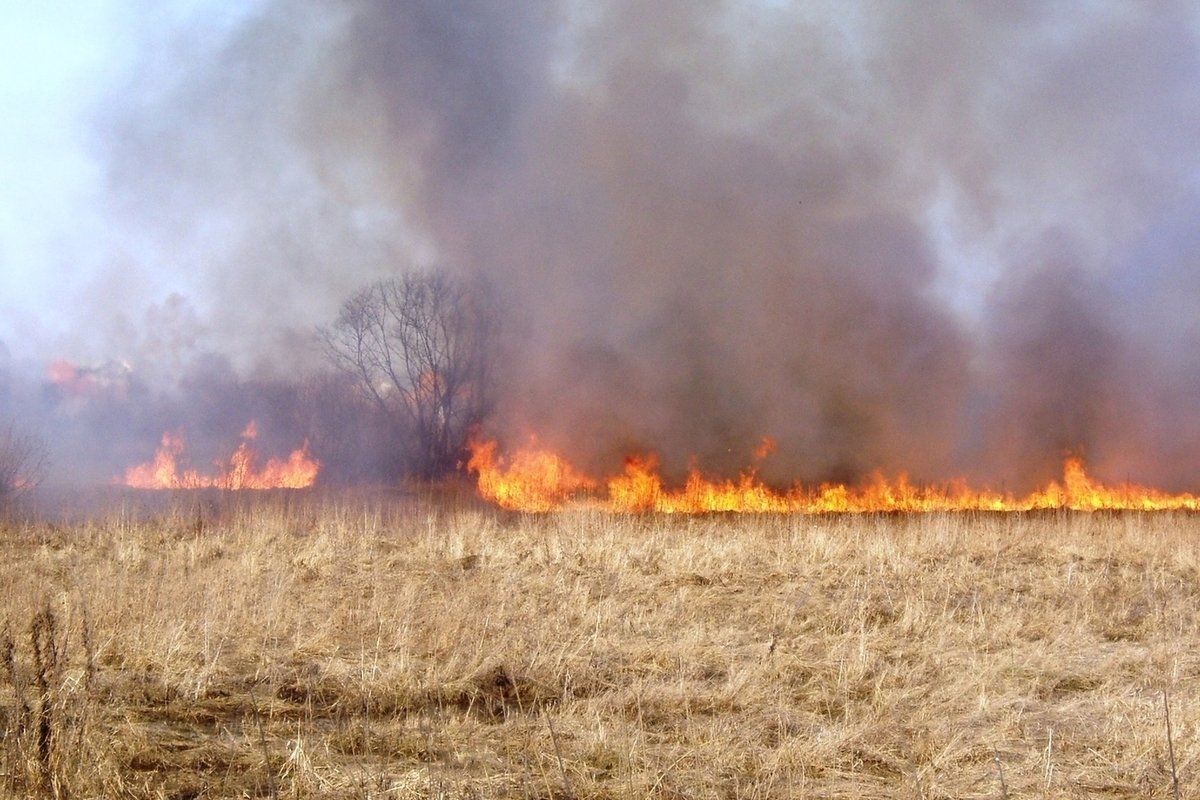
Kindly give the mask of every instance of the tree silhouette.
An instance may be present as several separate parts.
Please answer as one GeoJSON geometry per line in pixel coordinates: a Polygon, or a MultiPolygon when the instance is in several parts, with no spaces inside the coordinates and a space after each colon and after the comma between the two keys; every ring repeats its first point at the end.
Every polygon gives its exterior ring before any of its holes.
{"type": "Polygon", "coordinates": [[[36,436],[20,432],[10,425],[0,427],[0,509],[4,508],[19,494],[34,489],[43,480],[46,464],[46,445],[36,436]]]}
{"type": "Polygon", "coordinates": [[[359,390],[384,414],[400,447],[404,448],[411,471],[421,479],[437,479],[454,471],[462,460],[469,435],[490,409],[490,351],[498,317],[489,294],[480,284],[463,280],[441,272],[408,273],[368,285],[346,301],[332,327],[320,331],[325,351],[334,364],[353,377],[359,390]]]}

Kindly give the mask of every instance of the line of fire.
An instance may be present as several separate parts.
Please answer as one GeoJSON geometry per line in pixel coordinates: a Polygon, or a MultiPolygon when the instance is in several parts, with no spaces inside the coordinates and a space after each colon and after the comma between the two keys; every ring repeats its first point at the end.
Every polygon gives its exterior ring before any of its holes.
{"type": "MultiPolygon", "coordinates": [[[[1169,493],[1134,484],[1106,485],[1090,477],[1081,458],[1069,458],[1064,461],[1062,478],[1024,495],[973,488],[961,480],[935,486],[913,484],[904,474],[892,479],[877,473],[859,487],[836,482],[807,487],[799,483],[784,489],[770,487],[750,467],[734,480],[708,477],[693,467],[682,486],[666,485],[654,454],[629,455],[620,473],[600,478],[586,475],[557,453],[532,443],[508,455],[500,454],[496,440],[476,438],[470,442],[471,455],[466,467],[481,498],[505,510],[542,513],[574,509],[593,509],[616,513],[790,513],[795,514],[966,511],[1097,510],[1175,511],[1200,509],[1200,496],[1189,493],[1169,493]]],[[[180,433],[167,433],[152,460],[128,468],[119,482],[128,487],[147,490],[222,489],[227,491],[311,488],[317,481],[321,464],[310,456],[308,442],[285,456],[261,461],[252,444],[257,435],[254,421],[245,428],[238,448],[207,471],[186,466],[186,441],[180,433]]],[[[767,438],[759,452],[769,452],[773,444],[767,438]]]]}
{"type": "MultiPolygon", "coordinates": [[[[544,513],[575,509],[641,514],[762,513],[772,514],[1073,511],[1194,511],[1200,508],[1200,495],[1161,489],[1131,481],[1111,483],[1095,478],[1078,452],[1063,459],[1060,476],[1026,492],[994,489],[958,477],[936,483],[881,469],[861,470],[853,480],[780,481],[780,447],[767,436],[750,448],[741,470],[714,471],[694,457],[686,470],[679,469],[678,446],[670,467],[655,448],[631,448],[620,467],[605,473],[579,466],[570,454],[542,445],[536,435],[524,434],[525,445],[506,450],[502,443],[515,441],[511,429],[498,433],[490,428],[496,404],[496,303],[480,286],[441,273],[415,274],[371,284],[345,302],[335,324],[318,332],[331,368],[318,390],[299,391],[294,383],[268,389],[241,382],[241,397],[228,387],[190,394],[222,396],[225,435],[202,431],[201,457],[189,453],[193,431],[182,420],[161,433],[157,449],[109,474],[111,484],[141,491],[227,491],[306,490],[321,486],[373,485],[370,472],[346,469],[347,453],[386,452],[395,458],[379,467],[374,485],[422,484],[464,487],[488,505],[513,512],[544,513]],[[247,412],[235,441],[228,416],[234,406],[247,412]],[[250,415],[256,405],[273,411],[265,423],[250,415]],[[321,428],[334,418],[341,428],[321,428]]],[[[92,425],[148,403],[153,395],[136,385],[132,367],[119,361],[91,369],[54,361],[45,374],[57,414],[92,425]]],[[[189,395],[181,404],[159,408],[157,417],[195,415],[196,400],[189,395]]],[[[16,471],[5,480],[14,491],[34,485],[37,477],[16,471]]],[[[20,438],[5,446],[15,453],[17,444],[29,442],[20,438]]]]}
{"type": "Polygon", "coordinates": [[[623,472],[601,479],[586,476],[554,452],[531,445],[506,457],[498,453],[495,441],[478,440],[472,443],[471,471],[478,476],[479,495],[505,509],[529,512],[547,512],[571,508],[595,508],[613,512],[700,513],[854,513],[959,511],[1108,510],[1195,510],[1200,507],[1200,496],[1188,493],[1173,494],[1134,484],[1105,485],[1089,477],[1082,459],[1069,457],[1064,463],[1062,479],[1023,495],[972,488],[961,480],[938,486],[915,485],[903,474],[892,480],[877,472],[860,487],[833,482],[811,487],[797,484],[782,491],[766,485],[751,468],[734,480],[713,479],[692,468],[682,486],[666,487],[653,454],[627,457],[623,472]]]}

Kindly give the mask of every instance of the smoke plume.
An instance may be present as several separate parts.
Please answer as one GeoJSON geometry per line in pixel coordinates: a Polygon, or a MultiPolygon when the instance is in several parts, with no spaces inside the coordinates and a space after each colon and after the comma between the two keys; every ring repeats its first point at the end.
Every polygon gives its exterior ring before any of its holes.
{"type": "Polygon", "coordinates": [[[302,415],[268,390],[322,366],[311,335],[357,287],[402,270],[435,266],[486,278],[505,310],[494,433],[517,446],[533,435],[588,469],[614,468],[629,451],[658,451],[670,476],[693,464],[727,475],[746,465],[764,435],[778,444],[760,468],[768,480],[853,480],[875,469],[933,481],[959,475],[1017,489],[1051,476],[1067,452],[1086,455],[1101,477],[1194,486],[1200,446],[1196,247],[1200,189],[1194,143],[1200,138],[1200,26],[1190,3],[1106,7],[1072,15],[1035,3],[850,3],[429,0],[264,0],[238,16],[143,31],[138,66],[96,104],[94,143],[105,164],[105,208],[115,242],[78,301],[91,352],[128,363],[142,395],[174,399],[136,422],[137,442],[194,418],[198,433],[246,423],[229,409],[258,405],[289,435],[309,435],[302,415]]]}

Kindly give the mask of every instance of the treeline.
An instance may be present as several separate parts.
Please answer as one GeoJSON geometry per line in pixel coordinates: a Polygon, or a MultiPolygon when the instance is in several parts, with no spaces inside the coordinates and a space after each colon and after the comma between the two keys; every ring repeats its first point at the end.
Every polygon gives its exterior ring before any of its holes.
{"type": "Polygon", "coordinates": [[[169,386],[148,385],[133,368],[116,362],[95,368],[56,363],[44,374],[17,379],[11,366],[0,365],[0,502],[38,484],[48,473],[56,482],[109,482],[131,465],[148,461],[164,432],[185,436],[191,465],[202,468],[228,453],[249,421],[256,420],[259,437],[253,447],[265,456],[277,456],[308,442],[309,453],[321,462],[320,483],[327,485],[390,483],[405,479],[440,480],[462,469],[468,437],[492,410],[495,342],[501,316],[492,294],[483,284],[436,271],[406,273],[365,286],[344,302],[336,318],[316,331],[322,367],[269,378],[243,378],[222,354],[195,356],[169,386]]]}

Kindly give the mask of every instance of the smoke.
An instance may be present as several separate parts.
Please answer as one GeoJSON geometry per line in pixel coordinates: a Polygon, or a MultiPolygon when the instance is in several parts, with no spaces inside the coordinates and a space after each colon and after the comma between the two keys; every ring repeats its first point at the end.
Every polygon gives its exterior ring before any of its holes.
{"type": "Polygon", "coordinates": [[[486,277],[506,309],[495,432],[512,445],[532,435],[590,469],[614,468],[629,451],[656,450],[670,475],[693,465],[729,474],[746,465],[764,435],[778,444],[760,468],[770,480],[854,479],[876,469],[929,481],[961,475],[1015,489],[1052,475],[1065,453],[1083,452],[1102,477],[1194,486],[1200,427],[1192,399],[1200,383],[1195,221],[1199,210],[1200,22],[1188,2],[1067,14],[1036,3],[784,3],[405,0],[264,0],[231,17],[142,30],[138,66],[95,106],[93,143],[105,169],[106,258],[75,302],[88,357],[126,362],[146,396],[173,398],[137,426],[137,441],[191,417],[199,432],[246,423],[233,407],[281,408],[279,429],[305,435],[304,415],[267,391],[322,366],[311,335],[357,287],[400,270],[438,266],[486,277]]]}

